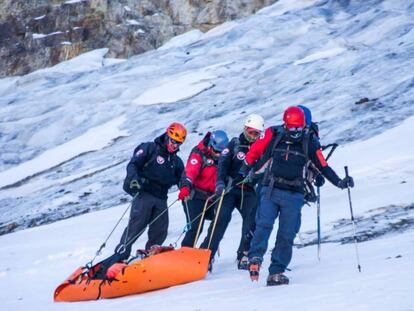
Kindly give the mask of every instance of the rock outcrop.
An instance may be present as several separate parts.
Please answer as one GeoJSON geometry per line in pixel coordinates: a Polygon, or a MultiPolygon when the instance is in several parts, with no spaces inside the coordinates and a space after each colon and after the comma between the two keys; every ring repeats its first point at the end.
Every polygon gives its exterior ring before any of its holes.
{"type": "Polygon", "coordinates": [[[52,0],[3,0],[0,4],[0,76],[26,74],[34,70],[50,66],[71,58],[89,50],[105,47],[109,48],[108,57],[126,58],[158,47],[174,36],[195,28],[206,31],[224,22],[248,16],[263,7],[273,3],[278,0],[116,0],[68,0],[64,1],[52,0]]]}

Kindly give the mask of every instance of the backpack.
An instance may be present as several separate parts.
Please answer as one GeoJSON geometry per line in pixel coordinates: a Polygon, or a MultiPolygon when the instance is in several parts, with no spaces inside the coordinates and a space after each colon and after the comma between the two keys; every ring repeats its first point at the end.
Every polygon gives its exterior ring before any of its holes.
{"type": "MultiPolygon", "coordinates": [[[[309,158],[309,153],[308,148],[312,133],[312,129],[305,128],[303,135],[301,143],[303,152],[306,162],[304,169],[304,174],[303,178],[304,182],[304,193],[305,203],[312,202],[316,202],[317,197],[313,186],[314,178],[320,173],[319,171],[309,158]]],[[[271,170],[273,159],[273,154],[276,148],[276,147],[285,136],[285,131],[284,126],[280,125],[272,128],[273,130],[273,134],[276,135],[273,143],[272,148],[268,148],[265,153],[265,154],[255,167],[255,175],[259,174],[263,174],[263,181],[267,181],[271,179],[271,170]]],[[[273,186],[271,184],[271,189],[273,186]]]]}

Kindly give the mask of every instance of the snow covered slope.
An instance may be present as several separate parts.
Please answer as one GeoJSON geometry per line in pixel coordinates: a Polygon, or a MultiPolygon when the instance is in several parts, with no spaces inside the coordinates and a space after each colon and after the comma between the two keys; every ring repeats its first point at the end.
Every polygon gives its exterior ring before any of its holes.
{"type": "MultiPolygon", "coordinates": [[[[183,158],[208,129],[223,128],[231,135],[237,135],[247,114],[255,112],[263,113],[268,125],[279,123],[283,109],[292,104],[306,104],[311,108],[322,129],[321,134],[325,143],[336,141],[342,143],[369,138],[399,124],[414,113],[413,94],[414,2],[402,0],[334,1],[301,0],[297,1],[281,1],[249,18],[225,24],[205,34],[191,32],[175,39],[162,48],[121,62],[103,58],[107,49],[97,50],[53,67],[24,76],[0,80],[0,232],[9,232],[19,228],[30,227],[94,210],[115,206],[127,200],[120,187],[126,163],[135,145],[160,134],[171,121],[181,121],[190,129],[190,135],[183,147],[183,158]],[[77,150],[70,146],[84,138],[88,143],[77,150]],[[103,130],[96,140],[88,138],[91,132],[103,130]]],[[[403,145],[407,139],[399,137],[403,145]]]]}
{"type": "MultiPolygon", "coordinates": [[[[342,1],[282,0],[249,18],[223,25],[205,34],[191,32],[175,38],[160,49],[124,61],[105,59],[106,49],[94,51],[62,64],[24,76],[0,80],[0,234],[30,227],[38,227],[0,236],[0,292],[1,310],[83,310],[92,309],[223,310],[234,308],[244,310],[414,310],[413,192],[414,174],[414,140],[410,137],[414,130],[414,1],[392,0],[342,1]],[[344,165],[348,165],[356,183],[352,193],[358,236],[366,241],[359,244],[362,273],[357,272],[354,245],[336,242],[348,242],[352,233],[346,192],[327,185],[322,188],[322,260],[318,263],[315,246],[295,249],[290,273],[291,285],[279,288],[264,288],[265,270],[258,284],[250,282],[246,272],[238,271],[234,263],[241,225],[241,218],[236,213],[221,245],[221,257],[216,261],[214,273],[202,281],[143,295],[88,303],[54,304],[52,298],[55,287],[77,267],[90,260],[128,204],[129,197],[120,190],[126,164],[134,147],[139,143],[160,134],[171,121],[180,121],[188,127],[190,134],[182,149],[183,159],[208,129],[223,128],[233,137],[241,131],[244,118],[250,113],[262,113],[268,125],[280,123],[282,110],[293,104],[307,104],[320,124],[323,143],[341,142],[330,162],[342,177],[344,165]],[[42,226],[37,226],[68,217],[72,218],[42,226]]],[[[314,205],[303,208],[303,222],[298,246],[315,243],[316,210],[314,205]]],[[[181,205],[176,204],[171,209],[168,243],[176,242],[186,222],[181,205]]],[[[123,220],[102,255],[110,254],[128,219],[123,220]]],[[[135,247],[143,247],[145,239],[141,238],[135,247]]],[[[170,196],[171,203],[178,195],[173,191],[170,196]]]]}
{"type": "MultiPolygon", "coordinates": [[[[0,281],[0,298],[3,310],[115,310],[155,309],[160,310],[227,310],[234,308],[241,310],[365,310],[413,310],[414,300],[412,293],[414,289],[414,230],[409,228],[405,233],[390,234],[359,244],[362,272],[358,272],[354,246],[350,244],[322,243],[321,262],[317,258],[316,246],[295,249],[291,269],[287,274],[291,279],[291,284],[283,287],[264,287],[270,255],[266,254],[262,276],[257,283],[252,283],[247,272],[237,270],[235,259],[240,235],[241,217],[236,213],[221,245],[220,257],[216,261],[213,272],[202,281],[144,294],[109,300],[75,303],[53,303],[53,291],[73,270],[91,259],[127,206],[126,204],[117,207],[1,236],[0,281]]],[[[357,186],[352,192],[355,210],[360,214],[363,210],[378,206],[378,200],[386,204],[390,201],[403,204],[413,198],[407,185],[414,183],[413,174],[404,176],[406,184],[400,184],[401,176],[387,174],[383,183],[368,186],[356,168],[355,174],[357,186]],[[390,198],[384,187],[393,187],[401,195],[399,200],[390,198]],[[375,200],[371,194],[375,190],[375,200]]],[[[352,233],[346,192],[325,186],[322,207],[322,222],[344,217],[348,220],[340,229],[324,225],[321,236],[350,237],[352,233]]],[[[170,208],[170,228],[166,244],[176,242],[185,225],[185,219],[182,207],[177,203],[170,208]]],[[[369,152],[379,151],[389,138],[397,139],[402,132],[414,130],[414,122],[406,123],[368,141],[378,143],[369,152]]],[[[117,243],[127,220],[125,216],[98,261],[110,254],[117,243]]],[[[303,230],[315,227],[315,207],[304,207],[303,230]]],[[[349,152],[354,148],[364,148],[365,142],[360,142],[344,147],[341,153],[349,152]]],[[[360,154],[349,153],[348,161],[358,162],[360,154]]],[[[145,235],[133,247],[144,248],[145,235]]],[[[273,232],[270,244],[276,239],[273,232]]],[[[400,159],[401,155],[396,155],[392,160],[400,159]]],[[[358,232],[367,229],[358,226],[358,232]]],[[[364,224],[369,227],[376,224],[364,224]]]]}

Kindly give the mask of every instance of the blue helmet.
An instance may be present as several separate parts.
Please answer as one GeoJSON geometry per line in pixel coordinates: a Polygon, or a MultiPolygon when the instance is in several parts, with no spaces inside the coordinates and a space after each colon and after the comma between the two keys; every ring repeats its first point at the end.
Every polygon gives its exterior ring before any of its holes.
{"type": "Polygon", "coordinates": [[[229,142],[228,136],[227,135],[224,131],[220,130],[216,130],[211,133],[209,144],[213,149],[220,152],[224,150],[229,142]]]}
{"type": "Polygon", "coordinates": [[[298,107],[302,109],[304,113],[305,117],[305,120],[306,126],[310,126],[312,122],[312,117],[311,110],[308,108],[302,105],[298,105],[298,107]]]}

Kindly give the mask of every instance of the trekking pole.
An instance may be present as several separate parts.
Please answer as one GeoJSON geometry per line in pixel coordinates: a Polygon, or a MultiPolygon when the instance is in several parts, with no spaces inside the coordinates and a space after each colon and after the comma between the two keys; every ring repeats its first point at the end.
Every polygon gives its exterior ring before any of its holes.
{"type": "Polygon", "coordinates": [[[209,200],[215,196],[213,195],[209,197],[208,197],[205,202],[201,216],[199,224],[194,241],[193,247],[195,248],[198,240],[201,229],[203,223],[209,200]]]}
{"type": "Polygon", "coordinates": [[[215,229],[218,218],[224,197],[225,193],[225,191],[223,191],[220,197],[219,204],[218,204],[216,213],[212,229],[209,241],[207,248],[210,249],[211,241],[212,243],[212,238],[214,234],[215,229]]]}
{"type": "MultiPolygon", "coordinates": [[[[356,229],[354,217],[353,212],[352,203],[351,199],[350,188],[348,184],[347,186],[348,196],[350,208],[351,218],[352,223],[353,227],[353,236],[356,253],[357,261],[357,265],[359,272],[361,272],[361,268],[360,264],[358,248],[357,246],[356,229]]],[[[349,177],[348,171],[348,167],[346,166],[344,167],[345,171],[346,177],[349,177]]]]}
{"type": "MultiPolygon", "coordinates": [[[[321,187],[317,186],[317,256],[319,261],[320,261],[321,249],[321,235],[320,216],[321,209],[320,206],[320,188],[321,187]]],[[[326,161],[330,158],[335,150],[338,146],[338,144],[337,143],[333,143],[321,148],[324,150],[330,147],[331,147],[331,149],[326,157],[326,161]]]]}
{"type": "Polygon", "coordinates": [[[321,237],[320,218],[320,188],[318,185],[317,190],[317,256],[319,261],[320,261],[321,247],[321,237]]]}

